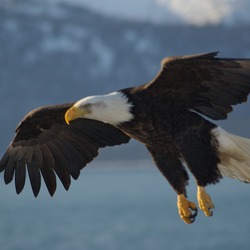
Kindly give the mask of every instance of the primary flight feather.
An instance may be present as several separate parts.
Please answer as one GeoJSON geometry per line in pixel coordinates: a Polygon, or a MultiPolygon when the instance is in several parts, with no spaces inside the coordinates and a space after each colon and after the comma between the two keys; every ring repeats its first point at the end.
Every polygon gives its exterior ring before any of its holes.
{"type": "Polygon", "coordinates": [[[0,163],[0,171],[4,171],[4,180],[8,185],[15,177],[15,183],[17,194],[21,192],[24,186],[27,170],[34,195],[38,195],[40,189],[42,176],[50,194],[53,195],[56,189],[56,174],[66,189],[70,186],[71,177],[77,179],[83,167],[97,156],[99,148],[128,143],[131,137],[144,144],[148,150],[157,167],[166,178],[177,194],[177,204],[180,217],[187,223],[192,223],[197,215],[197,209],[195,204],[187,199],[186,187],[188,180],[187,167],[194,176],[197,183],[197,195],[199,207],[207,216],[211,216],[214,205],[205,188],[208,184],[216,184],[224,175],[245,182],[250,182],[250,140],[230,134],[209,121],[205,117],[215,120],[226,119],[228,114],[232,110],[232,106],[246,101],[250,91],[250,59],[238,59],[216,58],[217,53],[208,53],[187,56],[166,58],[162,61],[160,73],[150,82],[136,87],[119,90],[106,95],[94,96],[84,98],[75,103],[43,107],[32,111],[21,121],[16,130],[16,135],[6,151],[0,163]]]}

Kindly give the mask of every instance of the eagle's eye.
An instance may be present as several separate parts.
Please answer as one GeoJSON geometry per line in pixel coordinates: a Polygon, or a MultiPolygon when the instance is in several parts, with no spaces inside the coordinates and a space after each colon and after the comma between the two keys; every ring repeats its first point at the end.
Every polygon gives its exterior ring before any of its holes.
{"type": "Polygon", "coordinates": [[[88,104],[84,104],[83,107],[83,108],[88,110],[89,109],[93,106],[92,105],[91,103],[86,103],[88,104]]]}

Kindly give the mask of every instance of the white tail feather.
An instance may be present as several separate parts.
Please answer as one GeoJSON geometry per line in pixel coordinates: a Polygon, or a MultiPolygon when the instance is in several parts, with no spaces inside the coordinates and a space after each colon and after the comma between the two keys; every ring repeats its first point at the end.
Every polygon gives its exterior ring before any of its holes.
{"type": "Polygon", "coordinates": [[[217,128],[212,131],[213,134],[216,138],[218,142],[218,149],[219,155],[221,162],[218,166],[219,170],[224,175],[231,178],[238,179],[244,182],[250,182],[250,139],[245,138],[234,135],[227,132],[218,126],[217,128]]]}

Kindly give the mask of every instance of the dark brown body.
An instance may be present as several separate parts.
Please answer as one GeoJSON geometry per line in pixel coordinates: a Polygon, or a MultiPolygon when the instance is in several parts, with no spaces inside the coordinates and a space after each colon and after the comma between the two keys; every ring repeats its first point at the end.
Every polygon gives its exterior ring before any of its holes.
{"type": "Polygon", "coordinates": [[[178,194],[186,193],[185,187],[188,180],[188,175],[185,169],[185,164],[196,178],[198,185],[205,186],[208,184],[215,183],[222,177],[217,167],[219,160],[217,154],[215,138],[212,138],[211,130],[217,127],[198,114],[182,107],[176,109],[175,105],[172,101],[165,100],[160,97],[156,98],[151,95],[149,91],[129,89],[122,91],[128,96],[129,100],[133,105],[131,112],[136,114],[131,122],[124,123],[118,126],[121,130],[131,137],[139,141],[145,145],[150,153],[156,165],[178,194]]]}

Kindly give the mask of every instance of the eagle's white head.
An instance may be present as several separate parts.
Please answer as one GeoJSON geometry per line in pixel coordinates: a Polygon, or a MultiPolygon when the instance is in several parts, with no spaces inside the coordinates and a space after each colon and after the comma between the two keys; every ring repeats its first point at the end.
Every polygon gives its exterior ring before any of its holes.
{"type": "Polygon", "coordinates": [[[117,125],[121,123],[129,121],[134,118],[131,112],[132,103],[129,102],[128,98],[123,92],[117,91],[106,95],[92,96],[87,97],[80,100],[75,103],[65,114],[65,120],[68,125],[70,121],[79,118],[85,118],[92,119],[108,123],[112,125],[117,125]]]}

